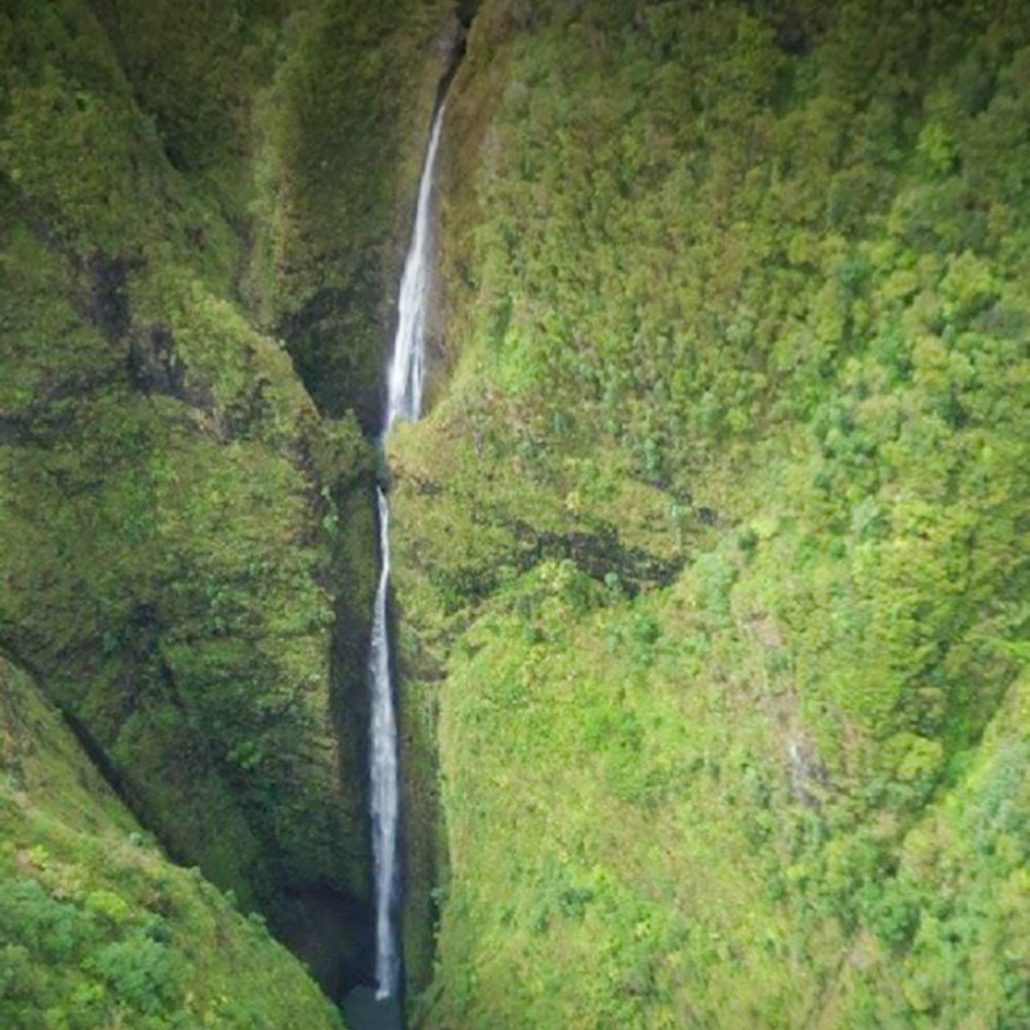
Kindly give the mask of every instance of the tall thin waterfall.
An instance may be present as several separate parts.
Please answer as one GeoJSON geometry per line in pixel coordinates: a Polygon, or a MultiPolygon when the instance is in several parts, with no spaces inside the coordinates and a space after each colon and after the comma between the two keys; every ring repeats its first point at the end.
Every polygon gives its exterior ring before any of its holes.
{"type": "MultiPolygon", "coordinates": [[[[375,602],[369,668],[371,687],[370,761],[372,833],[375,884],[377,999],[396,997],[399,990],[400,958],[397,917],[398,897],[398,847],[399,791],[397,724],[394,704],[387,608],[390,569],[389,504],[384,490],[377,490],[382,566],[375,602]]],[[[398,326],[389,368],[389,391],[383,426],[383,440],[397,419],[415,421],[421,413],[425,359],[425,329],[432,256],[430,221],[434,169],[441,133],[444,110],[442,103],[434,120],[419,189],[415,222],[400,289],[398,326]]]]}
{"type": "Polygon", "coordinates": [[[430,219],[434,169],[442,128],[444,107],[442,103],[434,120],[419,189],[415,225],[402,279],[398,304],[399,320],[389,372],[389,390],[384,432],[388,432],[396,419],[417,420],[421,413],[425,357],[425,332],[426,310],[430,282],[432,245],[430,219]]]}

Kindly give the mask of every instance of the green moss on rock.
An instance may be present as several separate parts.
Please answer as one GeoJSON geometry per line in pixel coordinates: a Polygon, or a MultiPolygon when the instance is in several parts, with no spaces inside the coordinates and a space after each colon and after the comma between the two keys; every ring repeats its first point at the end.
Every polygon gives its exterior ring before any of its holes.
{"type": "Polygon", "coordinates": [[[393,299],[407,241],[422,155],[438,85],[449,67],[458,26],[447,0],[370,5],[346,0],[328,0],[299,12],[287,27],[289,52],[264,100],[267,108],[264,157],[267,183],[275,190],[255,251],[255,280],[271,284],[275,303],[268,315],[287,342],[300,374],[320,409],[334,415],[353,408],[367,432],[378,430],[380,376],[393,318],[393,299]]]}

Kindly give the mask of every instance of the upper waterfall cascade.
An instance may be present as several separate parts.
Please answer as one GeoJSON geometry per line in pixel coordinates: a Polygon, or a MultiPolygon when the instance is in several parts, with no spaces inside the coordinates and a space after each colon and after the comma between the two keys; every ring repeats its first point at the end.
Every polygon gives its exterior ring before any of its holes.
{"type": "MultiPolygon", "coordinates": [[[[375,600],[369,669],[371,685],[370,763],[372,835],[375,886],[377,999],[386,999],[398,996],[401,964],[398,919],[399,884],[398,867],[399,787],[397,724],[393,692],[387,607],[390,569],[389,504],[385,491],[377,489],[382,567],[375,600]]],[[[388,396],[383,425],[383,440],[397,420],[415,421],[421,413],[425,364],[425,332],[432,263],[431,203],[435,165],[445,108],[441,103],[435,117],[419,187],[415,223],[401,283],[398,306],[398,324],[388,371],[388,396]]]]}
{"type": "Polygon", "coordinates": [[[385,434],[398,419],[413,421],[421,415],[425,362],[425,330],[432,262],[431,205],[434,170],[441,134],[444,109],[442,104],[434,120],[419,189],[414,229],[401,283],[398,306],[398,325],[389,369],[388,400],[384,425],[385,434]]]}

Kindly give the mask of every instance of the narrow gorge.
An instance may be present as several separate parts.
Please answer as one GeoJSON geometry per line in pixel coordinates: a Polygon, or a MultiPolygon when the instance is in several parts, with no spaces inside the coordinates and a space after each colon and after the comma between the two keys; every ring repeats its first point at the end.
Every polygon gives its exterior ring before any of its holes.
{"type": "MultiPolygon", "coordinates": [[[[376,999],[399,1003],[402,958],[398,927],[400,878],[399,825],[401,819],[398,740],[389,626],[390,549],[389,502],[386,490],[380,485],[376,491],[380,533],[380,576],[374,606],[369,669],[371,686],[370,771],[376,924],[376,999]]],[[[416,421],[421,414],[425,372],[426,318],[433,272],[432,194],[436,161],[446,105],[442,100],[434,116],[418,193],[412,238],[400,286],[397,330],[389,362],[388,393],[380,447],[385,447],[390,430],[397,420],[416,421]]]]}

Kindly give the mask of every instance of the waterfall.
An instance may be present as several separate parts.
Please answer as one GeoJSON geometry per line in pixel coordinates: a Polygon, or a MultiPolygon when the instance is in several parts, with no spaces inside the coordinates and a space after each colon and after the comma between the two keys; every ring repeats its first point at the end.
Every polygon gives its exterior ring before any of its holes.
{"type": "Polygon", "coordinates": [[[399,813],[399,788],[396,721],[392,692],[387,611],[390,560],[389,541],[389,507],[385,492],[377,487],[382,565],[375,601],[369,670],[372,695],[372,709],[370,729],[371,796],[376,918],[376,963],[377,997],[386,998],[396,994],[399,969],[399,954],[395,913],[397,832],[399,813]]]}
{"type": "Polygon", "coordinates": [[[416,421],[421,413],[425,355],[425,325],[432,255],[432,242],[430,229],[431,201],[435,162],[441,134],[444,107],[442,103],[434,120],[419,189],[414,229],[401,283],[398,306],[398,324],[389,371],[388,403],[384,423],[384,435],[397,419],[416,421]]]}
{"type": "MultiPolygon", "coordinates": [[[[375,600],[369,668],[371,689],[370,764],[372,835],[375,890],[377,999],[396,998],[399,992],[400,952],[397,916],[399,883],[398,870],[399,780],[397,728],[391,669],[387,608],[390,569],[389,504],[385,491],[377,488],[382,567],[375,600]]],[[[398,307],[398,325],[389,366],[387,403],[383,423],[383,441],[396,420],[416,421],[421,412],[425,358],[425,329],[432,255],[432,238],[430,228],[432,186],[444,112],[442,103],[435,116],[419,188],[414,228],[401,283],[398,307]]]]}

